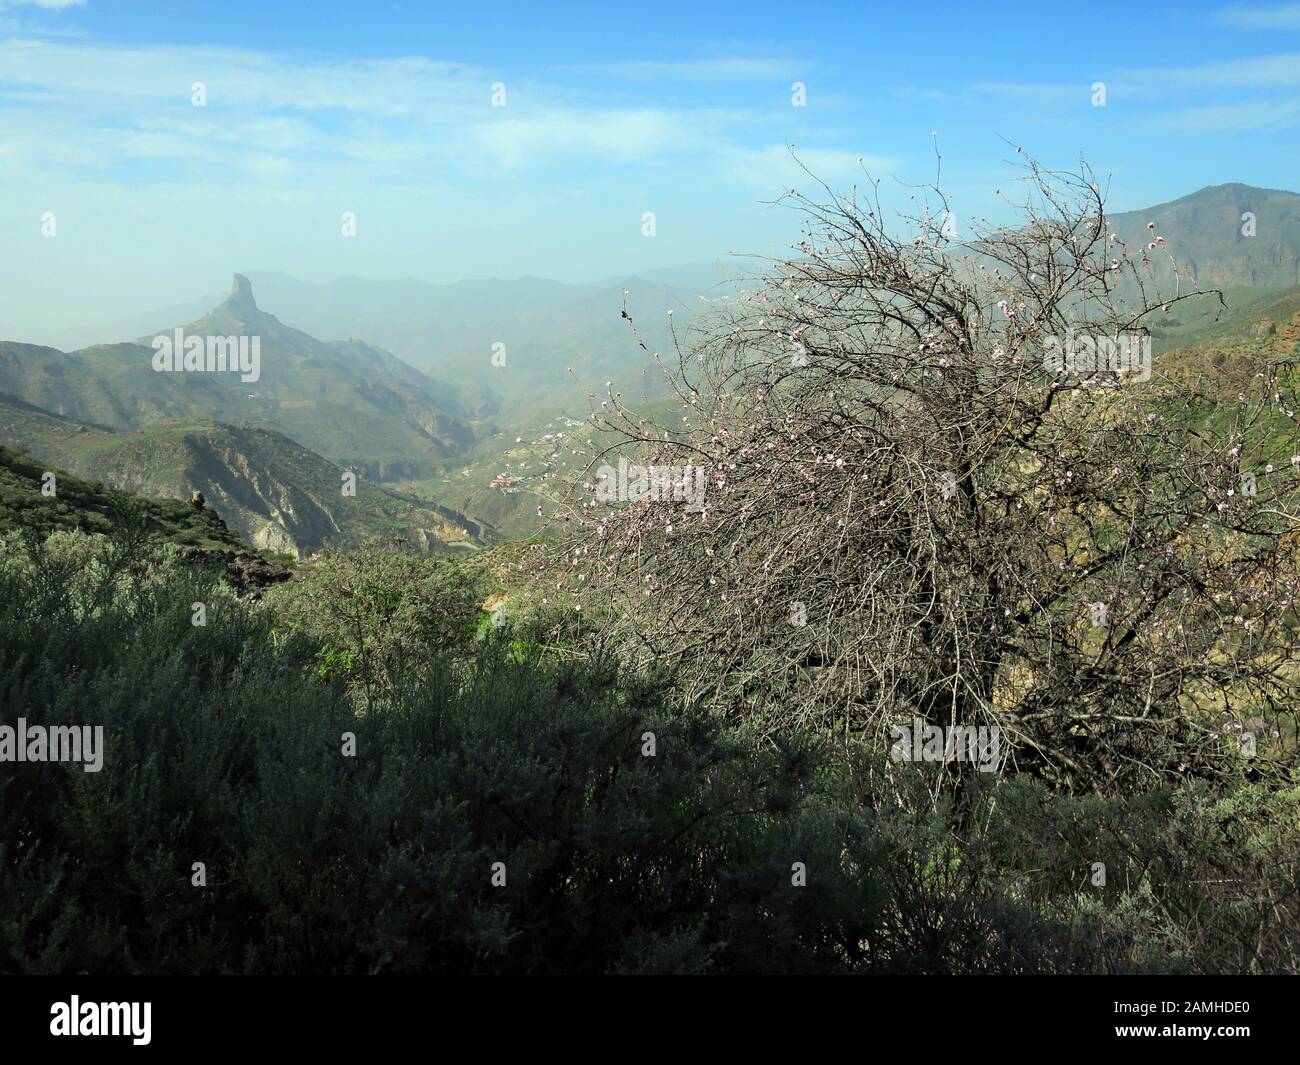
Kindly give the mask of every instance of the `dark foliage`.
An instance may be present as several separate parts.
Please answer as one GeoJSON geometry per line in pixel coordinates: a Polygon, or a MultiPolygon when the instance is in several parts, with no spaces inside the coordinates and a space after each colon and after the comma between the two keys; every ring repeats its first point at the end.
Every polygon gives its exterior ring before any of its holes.
{"type": "Polygon", "coordinates": [[[0,763],[0,972],[520,973],[525,972],[968,972],[1297,969],[1295,798],[1242,794],[1226,800],[1191,791],[1120,803],[1056,796],[1029,782],[975,785],[959,800],[932,801],[923,772],[850,761],[796,735],[762,746],[712,713],[679,703],[665,677],[623,674],[615,661],[543,653],[526,626],[490,631],[474,660],[429,657],[362,713],[354,684],[319,670],[319,643],[286,629],[267,604],[250,604],[171,557],[134,558],[124,546],[73,535],[26,555],[10,543],[0,569],[0,723],[103,724],[107,748],[100,773],[69,764],[0,763]],[[1089,868],[1107,862],[1108,887],[1090,886],[1089,868]],[[191,624],[194,602],[208,604],[206,626],[191,624]],[[356,734],[356,756],[343,755],[344,733],[356,734]],[[194,886],[194,862],[205,863],[206,885],[194,886]],[[504,863],[505,886],[492,885],[494,863],[504,863]],[[806,886],[795,886],[795,862],[806,867],[806,886]]]}

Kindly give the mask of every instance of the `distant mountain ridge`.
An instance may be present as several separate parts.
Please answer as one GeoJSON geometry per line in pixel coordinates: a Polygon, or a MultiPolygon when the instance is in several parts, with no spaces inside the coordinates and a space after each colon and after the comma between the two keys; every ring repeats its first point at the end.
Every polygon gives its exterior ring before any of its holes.
{"type": "MultiPolygon", "coordinates": [[[[1140,210],[1107,215],[1113,231],[1131,248],[1151,242],[1154,235],[1164,236],[1168,251],[1189,283],[1199,287],[1283,287],[1300,285],[1300,195],[1291,191],[1255,188],[1237,182],[1205,188],[1170,202],[1140,210]],[[1154,230],[1146,229],[1154,221],[1154,230]]],[[[1173,277],[1164,252],[1152,256],[1159,279],[1168,280],[1173,277]]]]}
{"type": "MultiPolygon", "coordinates": [[[[543,414],[583,405],[588,393],[602,394],[606,380],[631,398],[655,398],[666,389],[661,374],[647,353],[639,348],[622,313],[625,303],[652,350],[671,351],[671,323],[683,331],[695,316],[709,308],[696,286],[709,272],[700,267],[685,272],[685,284],[662,279],[667,272],[655,272],[656,280],[635,276],[579,286],[536,278],[460,282],[447,286],[415,281],[377,282],[347,278],[317,286],[280,274],[253,274],[255,283],[275,304],[318,335],[359,336],[386,349],[440,381],[450,381],[450,394],[476,419],[509,428],[543,414]]],[[[726,289],[719,269],[715,283],[705,290],[715,296],[726,289]]]]}
{"type": "MultiPolygon", "coordinates": [[[[637,346],[622,315],[624,299],[650,349],[668,353],[674,344],[669,322],[682,332],[711,310],[710,303],[738,290],[734,278],[750,269],[742,259],[721,263],[651,270],[579,284],[530,277],[435,284],[417,280],[375,281],[350,276],[325,283],[308,283],[279,272],[252,272],[252,283],[281,314],[317,337],[356,337],[390,352],[438,382],[439,406],[463,420],[484,422],[476,435],[499,428],[511,430],[550,412],[580,409],[588,393],[602,394],[607,380],[628,399],[654,401],[664,394],[661,376],[647,353],[637,346]],[[504,366],[492,362],[494,351],[503,355],[504,366]]],[[[1175,279],[1168,255],[1174,257],[1183,289],[1300,286],[1300,193],[1227,182],[1143,209],[1108,214],[1113,232],[1132,249],[1163,236],[1165,242],[1151,259],[1163,290],[1171,289],[1175,279]]],[[[292,425],[278,426],[297,437],[292,425]]]]}
{"type": "MultiPolygon", "coordinates": [[[[679,329],[734,286],[729,280],[733,272],[720,264],[699,264],[577,284],[537,278],[467,280],[444,285],[415,280],[377,281],[351,277],[311,284],[277,271],[250,271],[247,276],[264,304],[275,308],[279,317],[317,338],[354,338],[392,353],[429,377],[439,408],[463,421],[511,424],[582,402],[588,391],[599,390],[610,379],[629,396],[661,394],[664,383],[649,357],[638,348],[622,315],[625,289],[628,307],[653,349],[670,349],[669,309],[679,329]]],[[[69,332],[79,339],[132,336],[148,340],[172,327],[154,328],[187,317],[197,323],[209,314],[202,303],[194,303],[129,317],[96,331],[80,327],[69,332]]]]}
{"type": "MultiPolygon", "coordinates": [[[[725,266],[703,265],[577,285],[536,278],[434,284],[413,280],[382,282],[353,278],[313,285],[280,273],[235,274],[228,297],[201,312],[177,307],[132,341],[92,345],[69,353],[37,345],[0,341],[0,441],[15,442],[79,472],[156,496],[202,491],[245,538],[269,550],[304,552],[374,534],[413,539],[427,550],[459,550],[532,525],[541,483],[567,472],[576,442],[554,443],[541,428],[562,415],[584,421],[589,402],[598,405],[608,388],[632,406],[658,405],[665,397],[663,378],[650,353],[659,351],[670,364],[719,302],[742,291],[725,266]],[[249,383],[230,373],[155,373],[153,337],[171,334],[186,317],[185,336],[258,336],[261,377],[249,383]],[[337,491],[342,467],[358,471],[358,497],[345,504],[337,491]],[[520,479],[509,493],[493,483],[499,473],[520,479]],[[260,309],[255,290],[287,320],[260,309]],[[632,334],[625,307],[646,347],[632,334]]],[[[1107,215],[1112,231],[1130,249],[1164,238],[1151,257],[1163,290],[1173,286],[1172,254],[1182,288],[1223,288],[1231,309],[1224,313],[1213,297],[1179,303],[1152,325],[1160,351],[1255,327],[1255,320],[1282,317],[1300,283],[1300,194],[1232,183],[1210,187],[1153,208],[1107,215]]]]}
{"type": "Polygon", "coordinates": [[[0,342],[0,390],[53,413],[122,430],[142,428],[156,421],[179,418],[217,421],[281,431],[334,462],[355,467],[376,480],[427,476],[455,462],[458,453],[472,445],[476,435],[466,422],[443,405],[436,383],[395,356],[357,340],[325,343],[258,308],[248,279],[236,274],[230,297],[198,320],[159,329],[155,335],[171,336],[178,327],[188,336],[255,336],[260,338],[260,379],[250,383],[229,372],[158,373],[153,368],[152,334],[133,342],[98,345],[72,352],[12,342],[0,342]]]}

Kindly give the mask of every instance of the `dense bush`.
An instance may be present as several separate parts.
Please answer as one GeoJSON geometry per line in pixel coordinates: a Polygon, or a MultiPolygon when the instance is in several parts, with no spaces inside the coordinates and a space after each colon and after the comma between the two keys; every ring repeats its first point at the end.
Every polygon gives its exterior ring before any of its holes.
{"type": "Polygon", "coordinates": [[[972,972],[1298,969],[1296,795],[1161,792],[1140,800],[1071,799],[1030,783],[979,778],[960,795],[933,799],[926,772],[861,754],[851,760],[793,732],[774,745],[723,724],[723,716],[681,702],[665,676],[624,673],[612,659],[543,652],[525,627],[490,631],[472,658],[439,627],[405,630],[400,653],[423,666],[389,673],[385,690],[365,692],[348,677],[321,670],[322,633],[267,604],[247,604],[175,558],[76,534],[35,546],[7,540],[0,555],[0,722],[104,724],[107,748],[101,773],[66,764],[0,763],[0,970],[7,972],[972,972]],[[1092,885],[1092,863],[1106,862],[1106,886],[1092,885]],[[206,626],[193,625],[193,603],[207,604],[206,626]],[[193,863],[206,863],[206,885],[193,884],[193,863]],[[505,885],[493,886],[493,863],[504,863],[505,885]],[[806,886],[795,886],[795,862],[806,867],[806,886]],[[344,755],[345,733],[355,734],[355,756],[344,755]]]}
{"type": "Polygon", "coordinates": [[[484,593],[480,579],[471,576],[467,568],[447,558],[428,557],[370,540],[351,553],[328,549],[299,579],[277,589],[271,594],[285,629],[305,634],[319,644],[318,671],[322,677],[339,677],[368,701],[391,694],[431,653],[453,656],[466,650],[472,641],[484,593]]]}

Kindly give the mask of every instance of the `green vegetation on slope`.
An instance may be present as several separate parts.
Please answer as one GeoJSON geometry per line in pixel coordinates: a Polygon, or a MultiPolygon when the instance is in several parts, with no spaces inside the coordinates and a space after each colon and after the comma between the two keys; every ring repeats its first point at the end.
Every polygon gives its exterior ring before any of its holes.
{"type": "Polygon", "coordinates": [[[890,764],[871,751],[837,752],[796,731],[771,745],[677,695],[663,676],[622,671],[610,656],[546,652],[528,626],[490,631],[470,658],[459,636],[474,616],[468,601],[438,610],[402,567],[379,569],[363,598],[350,581],[319,580],[320,608],[345,619],[349,609],[404,653],[373,657],[394,683],[376,687],[362,670],[338,668],[344,648],[267,602],[248,604],[170,558],[138,555],[128,567],[83,534],[60,534],[36,557],[0,550],[0,722],[104,727],[102,771],[33,762],[0,764],[0,973],[195,973],[1071,973],[1295,971],[1300,951],[1295,893],[1299,794],[1244,787],[1224,796],[1191,785],[1118,800],[1055,794],[1028,780],[976,780],[960,798],[932,799],[933,767],[890,764]],[[202,629],[191,624],[190,602],[218,603],[202,629]],[[1106,884],[1088,884],[1095,862],[1106,862],[1106,884]]]}
{"type": "Polygon", "coordinates": [[[420,501],[371,482],[362,470],[356,474],[355,495],[343,495],[342,469],[280,433],[202,421],[161,421],[135,431],[117,432],[61,418],[10,397],[0,396],[0,436],[45,461],[57,462],[75,472],[142,495],[187,498],[196,490],[245,540],[265,550],[302,555],[329,545],[355,546],[369,539],[406,539],[431,552],[473,549],[490,540],[492,531],[436,504],[420,501]]]}
{"type": "Polygon", "coordinates": [[[40,536],[71,530],[107,534],[131,521],[140,522],[151,536],[175,546],[206,551],[248,553],[248,549],[213,510],[172,499],[144,499],[45,465],[11,448],[0,446],[0,532],[24,528],[40,536]]]}
{"type": "Polygon", "coordinates": [[[1276,331],[1279,325],[1290,322],[1300,310],[1300,287],[1283,288],[1231,288],[1224,290],[1222,302],[1216,295],[1209,294],[1179,303],[1168,315],[1155,318],[1148,323],[1152,333],[1153,348],[1157,353],[1190,346],[1209,347],[1228,339],[1244,339],[1254,336],[1266,336],[1276,331]]]}
{"type": "Polygon", "coordinates": [[[1157,235],[1166,239],[1164,245],[1151,251],[1157,277],[1164,283],[1174,277],[1167,258],[1172,255],[1183,281],[1184,292],[1193,287],[1283,287],[1300,285],[1300,195],[1290,191],[1258,188],[1236,183],[1208,187],[1176,200],[1136,211],[1108,215],[1113,230],[1131,250],[1152,242],[1157,235]],[[1145,228],[1153,221],[1155,230],[1145,228]]]}

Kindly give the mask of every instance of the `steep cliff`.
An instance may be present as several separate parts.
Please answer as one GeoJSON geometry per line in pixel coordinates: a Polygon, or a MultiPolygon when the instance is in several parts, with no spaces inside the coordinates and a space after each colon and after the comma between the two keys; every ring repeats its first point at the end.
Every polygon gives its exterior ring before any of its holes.
{"type": "Polygon", "coordinates": [[[370,538],[402,538],[431,554],[475,549],[492,540],[492,531],[448,509],[402,496],[369,481],[364,471],[347,471],[278,432],[209,422],[167,421],[133,432],[119,432],[63,418],[9,397],[0,397],[0,438],[75,473],[143,496],[185,499],[200,491],[209,506],[248,542],[263,550],[305,556],[327,545],[351,546],[370,538]]]}

